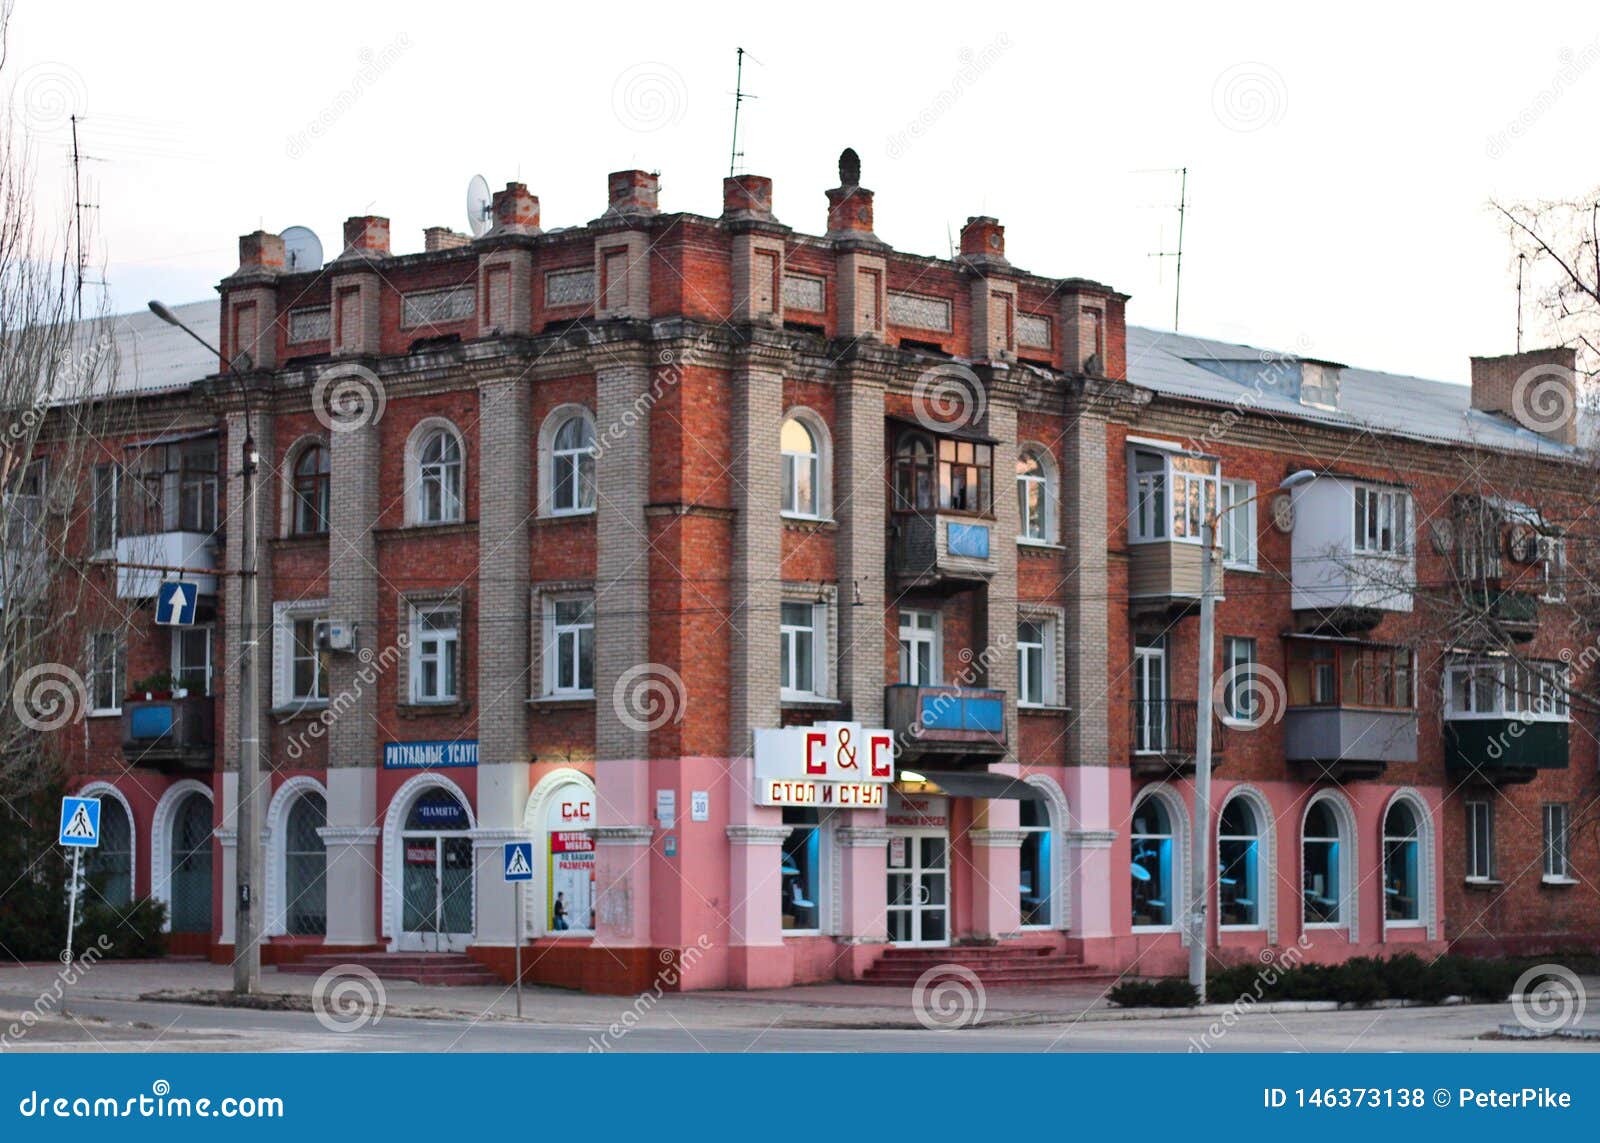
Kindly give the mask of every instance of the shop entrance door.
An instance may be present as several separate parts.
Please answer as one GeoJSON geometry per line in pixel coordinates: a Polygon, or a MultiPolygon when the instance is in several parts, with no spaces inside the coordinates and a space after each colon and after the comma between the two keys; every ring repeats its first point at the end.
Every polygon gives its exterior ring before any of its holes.
{"type": "Polygon", "coordinates": [[[395,946],[399,951],[460,952],[471,943],[473,930],[473,851],[466,808],[447,791],[433,790],[421,795],[409,814],[401,840],[401,923],[395,946]]]}
{"type": "Polygon", "coordinates": [[[949,907],[948,832],[916,831],[896,833],[888,842],[888,879],[887,908],[889,939],[898,946],[941,946],[949,944],[949,907]]]}

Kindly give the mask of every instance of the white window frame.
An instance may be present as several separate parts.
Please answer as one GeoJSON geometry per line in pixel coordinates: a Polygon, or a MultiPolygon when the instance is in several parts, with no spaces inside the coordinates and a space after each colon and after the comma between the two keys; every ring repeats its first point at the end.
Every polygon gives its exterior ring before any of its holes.
{"type": "MultiPolygon", "coordinates": [[[[292,600],[275,602],[273,608],[274,669],[273,676],[273,707],[282,710],[327,706],[330,698],[296,697],[294,681],[295,656],[294,629],[297,622],[308,621],[322,625],[325,631],[329,618],[329,600],[292,600]]],[[[331,685],[327,688],[331,698],[331,685]]]]}
{"type": "Polygon", "coordinates": [[[1570,668],[1555,662],[1525,664],[1509,658],[1486,660],[1456,660],[1446,666],[1444,717],[1448,720],[1486,719],[1503,720],[1512,718],[1528,722],[1571,722],[1570,705],[1567,694],[1570,687],[1570,668]],[[1492,690],[1488,702],[1480,702],[1478,688],[1469,684],[1474,677],[1483,679],[1492,690]]]}
{"type": "Polygon", "coordinates": [[[1059,543],[1058,521],[1059,513],[1059,497],[1057,471],[1050,451],[1040,444],[1026,442],[1020,446],[1017,453],[1019,461],[1024,457],[1031,456],[1038,462],[1039,472],[1030,474],[1018,473],[1016,478],[1019,515],[1018,543],[1052,546],[1059,543]],[[1024,485],[1041,485],[1041,533],[1030,533],[1025,508],[1026,499],[1023,493],[1024,485]]]}
{"type": "Polygon", "coordinates": [[[211,696],[214,683],[214,671],[213,652],[214,630],[211,624],[198,624],[190,627],[175,627],[171,633],[171,671],[176,685],[181,677],[180,671],[184,665],[182,654],[184,635],[204,631],[205,660],[203,665],[205,682],[202,695],[211,696]]]}
{"type": "Polygon", "coordinates": [[[1213,858],[1217,872],[1217,887],[1216,902],[1219,931],[1232,932],[1267,931],[1270,927],[1269,921],[1272,895],[1277,889],[1275,871],[1272,867],[1271,818],[1260,802],[1244,793],[1234,793],[1224,799],[1218,811],[1217,828],[1213,858]],[[1224,841],[1249,842],[1254,848],[1254,884],[1248,887],[1253,896],[1254,921],[1246,924],[1223,924],[1221,920],[1222,886],[1221,873],[1223,869],[1222,846],[1224,841]],[[1242,802],[1250,814],[1256,831],[1252,834],[1225,834],[1221,832],[1223,816],[1234,801],[1242,802]]]}
{"type": "Polygon", "coordinates": [[[1538,540],[1542,582],[1540,599],[1545,602],[1565,602],[1566,558],[1566,541],[1563,536],[1539,535],[1538,540]]]}
{"type": "Polygon", "coordinates": [[[594,416],[587,407],[577,404],[566,404],[556,408],[546,417],[540,436],[540,510],[542,515],[554,517],[584,516],[595,514],[597,495],[596,470],[599,453],[598,438],[594,416]],[[587,426],[591,444],[586,448],[557,448],[556,441],[562,429],[575,418],[587,426]],[[558,504],[556,499],[557,471],[563,465],[575,470],[577,503],[558,504]],[[585,458],[588,462],[589,479],[586,485],[582,478],[585,458]]]}
{"type": "Polygon", "coordinates": [[[1130,449],[1128,465],[1128,526],[1130,543],[1185,543],[1199,545],[1203,523],[1217,508],[1220,492],[1220,465],[1215,457],[1194,456],[1178,449],[1147,445],[1136,445],[1130,449]],[[1175,504],[1181,502],[1186,506],[1182,534],[1174,535],[1175,504]],[[1160,470],[1139,471],[1138,462],[1141,457],[1160,460],[1160,470]],[[1194,472],[1179,468],[1180,464],[1209,466],[1210,472],[1194,472]]]}
{"type": "Polygon", "coordinates": [[[789,409],[780,424],[780,515],[785,518],[810,521],[832,519],[832,453],[831,436],[824,418],[814,410],[802,406],[789,409]],[[781,429],[791,421],[796,421],[809,432],[815,452],[814,459],[814,489],[815,511],[810,513],[781,506],[790,503],[793,487],[792,473],[787,462],[792,457],[804,455],[785,452],[781,447],[781,429]]]}
{"type": "Polygon", "coordinates": [[[899,683],[924,687],[942,685],[943,675],[942,634],[942,617],[940,611],[921,608],[901,608],[897,624],[897,647],[902,659],[899,683]],[[930,647],[929,667],[932,678],[927,680],[907,679],[904,667],[908,662],[914,666],[917,661],[915,653],[916,647],[925,643],[930,647]],[[932,616],[932,622],[928,628],[920,627],[915,620],[921,616],[932,616]],[[907,639],[908,630],[912,637],[907,639]],[[912,620],[908,627],[907,619],[912,620]]]}
{"type": "Polygon", "coordinates": [[[465,518],[467,479],[465,442],[459,430],[450,422],[441,418],[430,418],[419,423],[413,431],[406,451],[408,523],[417,526],[439,526],[463,522],[465,518]],[[423,451],[433,439],[442,434],[453,442],[457,455],[455,462],[441,461],[423,463],[423,451]],[[436,478],[441,482],[440,513],[436,518],[426,512],[425,482],[436,478]],[[449,487],[449,473],[454,470],[454,488],[449,487]],[[453,504],[447,503],[446,493],[453,494],[453,504]]]}
{"type": "Polygon", "coordinates": [[[820,519],[821,483],[821,450],[811,426],[802,418],[791,416],[784,420],[780,429],[780,447],[782,486],[781,515],[805,519],[820,519]],[[798,452],[782,446],[781,437],[792,424],[805,433],[810,445],[810,451],[798,452]],[[801,466],[809,470],[810,486],[810,504],[806,508],[800,505],[801,466]]]}
{"type": "Polygon", "coordinates": [[[1231,570],[1257,570],[1257,519],[1256,484],[1250,480],[1225,479],[1220,482],[1219,490],[1218,545],[1222,552],[1224,566],[1231,570]],[[1242,542],[1244,550],[1242,554],[1237,549],[1242,542]]]}
{"type": "Polygon", "coordinates": [[[127,688],[127,649],[125,637],[121,631],[96,631],[89,635],[87,685],[91,716],[112,716],[121,715],[123,696],[127,688]],[[110,640],[109,658],[110,662],[112,705],[102,706],[98,702],[101,677],[106,668],[100,645],[101,640],[110,640]]]}
{"type": "Polygon", "coordinates": [[[1490,883],[1494,880],[1495,866],[1495,838],[1493,804],[1486,799],[1471,799],[1464,802],[1466,827],[1466,881],[1473,883],[1490,883]],[[1483,853],[1479,851],[1480,822],[1485,849],[1483,853]]]}
{"type": "Polygon", "coordinates": [[[1301,818],[1301,922],[1304,929],[1347,930],[1354,942],[1358,924],[1357,912],[1360,890],[1354,841],[1355,831],[1349,806],[1335,794],[1325,792],[1311,797],[1301,818]],[[1306,847],[1311,841],[1320,844],[1332,843],[1335,847],[1334,874],[1338,879],[1337,918],[1332,921],[1311,921],[1307,919],[1304,898],[1304,882],[1307,874],[1306,847]],[[1333,837],[1308,834],[1306,824],[1314,806],[1325,805],[1334,824],[1333,837]]]}
{"type": "Polygon", "coordinates": [[[1026,709],[1047,709],[1058,705],[1059,692],[1057,674],[1057,617],[1051,614],[1020,612],[1018,616],[1018,677],[1017,706],[1026,709]],[[1037,648],[1041,675],[1038,701],[1025,700],[1033,670],[1028,666],[1027,648],[1037,648]],[[1037,625],[1041,639],[1036,643],[1023,641],[1021,627],[1025,623],[1037,625]]]}
{"type": "Polygon", "coordinates": [[[1228,680],[1225,721],[1235,725],[1254,727],[1260,714],[1261,697],[1253,681],[1262,669],[1256,638],[1241,636],[1226,636],[1223,642],[1223,659],[1224,677],[1228,680]],[[1239,701],[1241,695],[1249,696],[1253,706],[1249,712],[1241,713],[1239,701]],[[1248,668],[1248,675],[1241,680],[1240,668],[1248,668]],[[1241,658],[1240,651],[1247,653],[1241,658]]]}
{"type": "MultiPolygon", "coordinates": [[[[1143,839],[1164,839],[1168,842],[1167,911],[1171,920],[1165,924],[1148,924],[1130,923],[1131,932],[1140,933],[1181,932],[1188,907],[1187,865],[1189,857],[1187,809],[1179,798],[1165,795],[1159,787],[1136,792],[1129,818],[1129,832],[1132,854],[1137,855],[1139,841],[1143,839]],[[1149,833],[1135,832],[1139,811],[1147,799],[1155,801],[1167,816],[1168,833],[1149,833]]],[[[1131,886],[1128,904],[1132,910],[1131,886]]]]}
{"type": "Polygon", "coordinates": [[[428,602],[414,602],[409,605],[409,626],[410,648],[408,670],[407,701],[413,705],[447,705],[461,701],[463,670],[462,614],[460,604],[452,599],[428,602]],[[438,687],[432,694],[423,691],[423,669],[426,664],[434,665],[438,687]],[[425,624],[434,617],[454,619],[453,626],[431,632],[425,624]],[[447,691],[443,685],[447,676],[453,676],[455,687],[447,691]],[[437,648],[431,650],[428,644],[439,644],[437,648]]]}
{"type": "Polygon", "coordinates": [[[1357,483],[1352,485],[1352,550],[1358,554],[1389,557],[1404,557],[1412,551],[1411,534],[1412,515],[1410,494],[1402,488],[1357,483]],[[1384,527],[1388,525],[1388,544],[1383,543],[1384,527]]]}
{"type": "Polygon", "coordinates": [[[1384,928],[1432,928],[1434,903],[1432,879],[1433,861],[1433,831],[1427,807],[1418,799],[1397,794],[1384,806],[1379,822],[1378,868],[1380,892],[1380,917],[1384,928]],[[1417,847],[1416,875],[1418,883],[1415,887],[1417,917],[1409,919],[1389,919],[1387,906],[1388,874],[1388,848],[1391,841],[1412,841],[1417,847]],[[1409,838],[1387,834],[1387,820],[1394,807],[1402,802],[1411,810],[1416,829],[1415,835],[1409,838]]]}
{"type": "Polygon", "coordinates": [[[826,605],[789,599],[782,601],[780,608],[780,699],[787,701],[813,700],[825,697],[826,685],[827,638],[826,605]],[[809,687],[796,686],[798,669],[797,636],[804,633],[811,636],[811,678],[809,687]],[[802,607],[809,609],[810,626],[793,625],[784,617],[789,608],[802,607]],[[782,674],[787,672],[792,682],[787,688],[782,685],[782,674]]]}
{"type": "MultiPolygon", "coordinates": [[[[595,600],[592,592],[559,592],[544,596],[544,695],[549,698],[566,699],[593,699],[595,689],[578,686],[564,687],[560,685],[562,646],[563,639],[570,636],[574,663],[574,680],[582,680],[582,632],[589,629],[591,654],[595,654],[595,600]],[[556,612],[559,603],[584,603],[590,607],[588,622],[558,624],[556,612]]],[[[591,677],[597,664],[591,663],[591,677]]]]}
{"type": "Polygon", "coordinates": [[[1567,803],[1544,803],[1541,808],[1542,834],[1541,856],[1542,860],[1542,882],[1548,884],[1573,884],[1577,881],[1571,874],[1570,844],[1571,836],[1571,810],[1567,803]],[[1560,843],[1559,850],[1555,846],[1554,839],[1559,836],[1560,843]],[[1555,826],[1559,819],[1559,834],[1555,826]],[[1558,864],[1553,858],[1559,858],[1558,864]]]}

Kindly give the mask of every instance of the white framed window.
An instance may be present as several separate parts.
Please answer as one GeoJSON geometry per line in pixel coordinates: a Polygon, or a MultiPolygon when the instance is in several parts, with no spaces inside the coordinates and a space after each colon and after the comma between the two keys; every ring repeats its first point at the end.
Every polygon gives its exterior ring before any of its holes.
{"type": "Polygon", "coordinates": [[[411,611],[409,682],[409,702],[416,704],[456,702],[459,698],[460,648],[460,609],[456,603],[413,604],[411,611]]]}
{"type": "Polygon", "coordinates": [[[1134,448],[1130,467],[1130,540],[1137,543],[1174,541],[1199,544],[1203,522],[1217,511],[1220,481],[1217,461],[1213,458],[1151,448],[1134,448]]]}
{"type": "Polygon", "coordinates": [[[1161,754],[1167,751],[1172,738],[1167,697],[1167,678],[1164,640],[1159,636],[1141,642],[1134,648],[1133,749],[1136,754],[1161,754]]]}
{"type": "Polygon", "coordinates": [[[1136,929],[1173,929],[1180,911],[1175,895],[1182,883],[1181,850],[1172,811],[1166,799],[1154,793],[1146,793],[1137,800],[1133,810],[1130,834],[1131,850],[1132,925],[1136,929]]]}
{"type": "Polygon", "coordinates": [[[899,612],[899,682],[904,685],[925,686],[939,685],[942,675],[939,614],[933,611],[902,608],[899,612]]]}
{"type": "Polygon", "coordinates": [[[1218,541],[1225,567],[1253,570],[1257,567],[1256,552],[1257,521],[1254,482],[1242,480],[1223,480],[1220,485],[1221,514],[1218,521],[1218,541]]]}
{"type": "Polygon", "coordinates": [[[1465,805],[1466,853],[1466,880],[1486,883],[1494,878],[1494,820],[1492,804],[1485,800],[1467,800],[1465,805]]]}
{"type": "Polygon", "coordinates": [[[1233,796],[1224,806],[1219,819],[1218,836],[1218,883],[1219,927],[1226,929],[1252,929],[1262,927],[1263,909],[1261,866],[1263,850],[1263,827],[1258,810],[1246,796],[1233,796]]]}
{"type": "Polygon", "coordinates": [[[595,510],[595,420],[588,410],[580,405],[564,405],[549,415],[543,435],[546,460],[544,467],[544,485],[546,489],[546,508],[550,515],[576,515],[595,510]]]}
{"type": "Polygon", "coordinates": [[[1445,677],[1445,717],[1449,719],[1489,718],[1500,719],[1515,717],[1524,721],[1570,721],[1569,687],[1570,671],[1564,664],[1543,662],[1527,663],[1509,659],[1495,659],[1481,662],[1457,661],[1448,666],[1445,677]]]}
{"type": "Polygon", "coordinates": [[[1054,466],[1047,451],[1038,445],[1025,445],[1019,451],[1016,464],[1019,511],[1019,540],[1036,543],[1053,543],[1057,540],[1055,524],[1058,498],[1054,466]]]}
{"type": "Polygon", "coordinates": [[[1307,928],[1346,926],[1350,923],[1344,916],[1346,887],[1346,859],[1342,853],[1348,846],[1340,815],[1330,794],[1313,799],[1306,812],[1302,832],[1303,923],[1307,928]]]}
{"type": "Polygon", "coordinates": [[[1416,807],[1408,800],[1397,800],[1387,809],[1383,824],[1383,886],[1385,905],[1385,923],[1392,925],[1415,925],[1423,922],[1422,847],[1424,832],[1416,807]]]}
{"type": "Polygon", "coordinates": [[[588,698],[594,696],[594,646],[595,624],[593,597],[589,595],[568,595],[547,598],[545,605],[545,662],[546,694],[553,697],[588,698]]]}
{"type": "Polygon", "coordinates": [[[96,632],[90,638],[89,655],[88,688],[92,715],[106,715],[119,714],[125,689],[126,648],[121,632],[96,632]]]}
{"type": "Polygon", "coordinates": [[[1403,490],[1356,484],[1353,488],[1354,508],[1354,551],[1361,553],[1387,555],[1402,555],[1410,550],[1410,496],[1403,490]]]}
{"type": "Polygon", "coordinates": [[[421,524],[438,524],[460,522],[464,517],[464,460],[461,440],[453,426],[439,422],[424,422],[414,433],[408,452],[411,522],[421,524]]]}
{"type": "Polygon", "coordinates": [[[209,696],[212,689],[212,644],[213,630],[210,625],[197,625],[192,627],[176,628],[172,631],[172,672],[176,686],[186,689],[191,696],[209,696]]]}
{"type": "Polygon", "coordinates": [[[1561,536],[1541,535],[1538,539],[1538,550],[1540,566],[1541,599],[1546,602],[1561,602],[1565,600],[1566,562],[1566,540],[1561,536]]]}
{"type": "Polygon", "coordinates": [[[1563,883],[1572,881],[1570,862],[1570,810],[1567,804],[1547,803],[1542,806],[1543,830],[1543,880],[1548,882],[1563,883]]]}
{"type": "Polygon", "coordinates": [[[328,678],[328,652],[325,645],[328,622],[325,618],[301,617],[294,620],[292,626],[292,652],[289,697],[296,702],[326,701],[329,697],[328,678]]]}
{"type": "Polygon", "coordinates": [[[1018,620],[1018,705],[1036,707],[1052,705],[1055,698],[1054,671],[1055,661],[1053,624],[1043,617],[1025,617],[1018,620]]]}
{"type": "Polygon", "coordinates": [[[782,473],[782,510],[785,514],[813,518],[820,515],[819,499],[821,456],[816,440],[810,428],[799,418],[791,417],[783,423],[780,440],[782,473]]]}
{"type": "Polygon", "coordinates": [[[1227,637],[1224,641],[1224,709],[1229,720],[1253,725],[1261,713],[1262,697],[1256,683],[1257,647],[1255,638],[1227,637]]]}
{"type": "Polygon", "coordinates": [[[821,617],[824,608],[813,603],[786,601],[781,603],[780,630],[780,691],[783,698],[811,698],[819,696],[826,687],[818,681],[824,676],[826,656],[823,650],[825,635],[821,617]]]}

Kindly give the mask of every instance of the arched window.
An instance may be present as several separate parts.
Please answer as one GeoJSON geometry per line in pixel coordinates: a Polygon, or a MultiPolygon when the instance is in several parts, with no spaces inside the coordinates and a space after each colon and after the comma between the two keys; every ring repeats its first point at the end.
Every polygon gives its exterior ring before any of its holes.
{"type": "Polygon", "coordinates": [[[1325,796],[1312,801],[1306,813],[1302,833],[1303,903],[1305,925],[1338,925],[1344,923],[1342,903],[1345,887],[1342,872],[1344,840],[1339,816],[1332,801],[1325,796]]]}
{"type": "Polygon", "coordinates": [[[1050,927],[1054,922],[1053,910],[1052,827],[1048,803],[1041,796],[1022,800],[1020,804],[1020,826],[1023,833],[1020,868],[1020,908],[1022,925],[1029,927],[1050,927]]]}
{"type": "Polygon", "coordinates": [[[595,505],[595,444],[593,423],[585,413],[575,413],[565,417],[552,437],[551,462],[551,510],[556,513],[591,511],[595,505]]]}
{"type": "Polygon", "coordinates": [[[1019,503],[1020,536],[1025,539],[1040,542],[1052,542],[1052,523],[1055,500],[1052,469],[1046,456],[1040,448],[1029,446],[1019,452],[1017,462],[1017,491],[1019,503]]]}
{"type": "Polygon", "coordinates": [[[1260,854],[1262,847],[1261,825],[1257,811],[1245,797],[1237,796],[1227,802],[1220,817],[1218,841],[1218,868],[1219,924],[1223,927],[1259,928],[1262,913],[1261,906],[1260,854]]]}
{"type": "Polygon", "coordinates": [[[1383,877],[1385,904],[1385,920],[1389,922],[1415,922],[1422,919],[1421,828],[1415,809],[1408,801],[1395,801],[1385,815],[1383,830],[1383,877]]]}
{"type": "Polygon", "coordinates": [[[210,931],[212,895],[212,801],[200,792],[191,792],[185,795],[172,813],[170,850],[171,864],[169,883],[170,930],[175,933],[201,933],[210,931]]]}
{"type": "Polygon", "coordinates": [[[589,933],[594,927],[595,883],[594,790],[587,783],[574,781],[563,784],[551,793],[546,804],[545,817],[548,880],[544,905],[545,931],[552,933],[589,933]]]}
{"type": "Polygon", "coordinates": [[[442,426],[427,429],[415,444],[414,522],[426,524],[456,522],[463,518],[463,468],[461,444],[455,433],[442,426]]]}
{"type": "Polygon", "coordinates": [[[934,451],[930,439],[920,434],[908,433],[900,436],[896,449],[894,467],[894,491],[896,509],[906,511],[930,511],[935,507],[934,451]]]}
{"type": "Polygon", "coordinates": [[[1163,799],[1153,794],[1147,794],[1136,803],[1132,817],[1132,890],[1133,924],[1137,927],[1171,927],[1175,918],[1174,891],[1176,884],[1175,837],[1172,819],[1163,799]]]}
{"type": "Polygon", "coordinates": [[[326,895],[326,848],[318,831],[326,826],[326,805],[323,794],[308,790],[293,801],[286,819],[284,845],[285,931],[291,935],[325,935],[327,918],[326,895]]]}
{"type": "Polygon", "coordinates": [[[328,447],[314,442],[302,449],[295,462],[293,481],[293,530],[296,534],[313,535],[327,532],[329,527],[330,495],[330,456],[328,447]]]}
{"type": "Polygon", "coordinates": [[[100,796],[101,808],[99,846],[88,849],[84,866],[84,878],[91,891],[86,899],[114,906],[126,906],[133,900],[133,834],[128,812],[118,799],[90,793],[85,796],[100,796]]]}
{"type": "Polygon", "coordinates": [[[821,453],[812,431],[800,418],[790,417],[782,426],[780,442],[782,457],[782,511],[793,515],[816,517],[820,515],[819,492],[821,477],[821,453]]]}

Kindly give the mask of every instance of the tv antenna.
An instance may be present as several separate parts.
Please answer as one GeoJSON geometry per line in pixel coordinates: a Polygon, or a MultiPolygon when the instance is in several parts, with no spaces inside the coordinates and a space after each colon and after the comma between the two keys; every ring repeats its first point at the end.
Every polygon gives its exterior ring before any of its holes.
{"type": "Polygon", "coordinates": [[[317,235],[309,228],[297,225],[287,228],[280,236],[284,242],[286,267],[291,272],[315,271],[323,266],[323,247],[317,235]]]}
{"type": "Polygon", "coordinates": [[[467,212],[469,227],[474,237],[481,237],[489,229],[493,211],[492,196],[487,181],[480,173],[470,179],[467,191],[467,212]]]}
{"type": "MultiPolygon", "coordinates": [[[[729,178],[733,177],[736,173],[739,162],[744,156],[744,152],[739,149],[739,121],[742,102],[746,99],[756,99],[755,95],[744,91],[742,87],[742,74],[743,60],[747,52],[739,46],[736,50],[736,82],[732,140],[730,155],[729,178]]],[[[753,62],[761,62],[752,56],[753,62]]]]}
{"type": "Polygon", "coordinates": [[[1173,258],[1175,263],[1174,309],[1173,329],[1178,331],[1181,308],[1181,277],[1185,218],[1187,206],[1187,167],[1172,169],[1163,169],[1158,173],[1178,173],[1180,177],[1180,196],[1177,206],[1178,224],[1176,248],[1171,251],[1162,250],[1153,253],[1148,256],[1160,259],[1173,258]]]}
{"type": "Polygon", "coordinates": [[[1517,274],[1517,301],[1516,324],[1516,351],[1519,355],[1522,350],[1522,337],[1523,331],[1522,314],[1525,253],[1519,252],[1517,256],[1518,261],[1517,274]]]}

